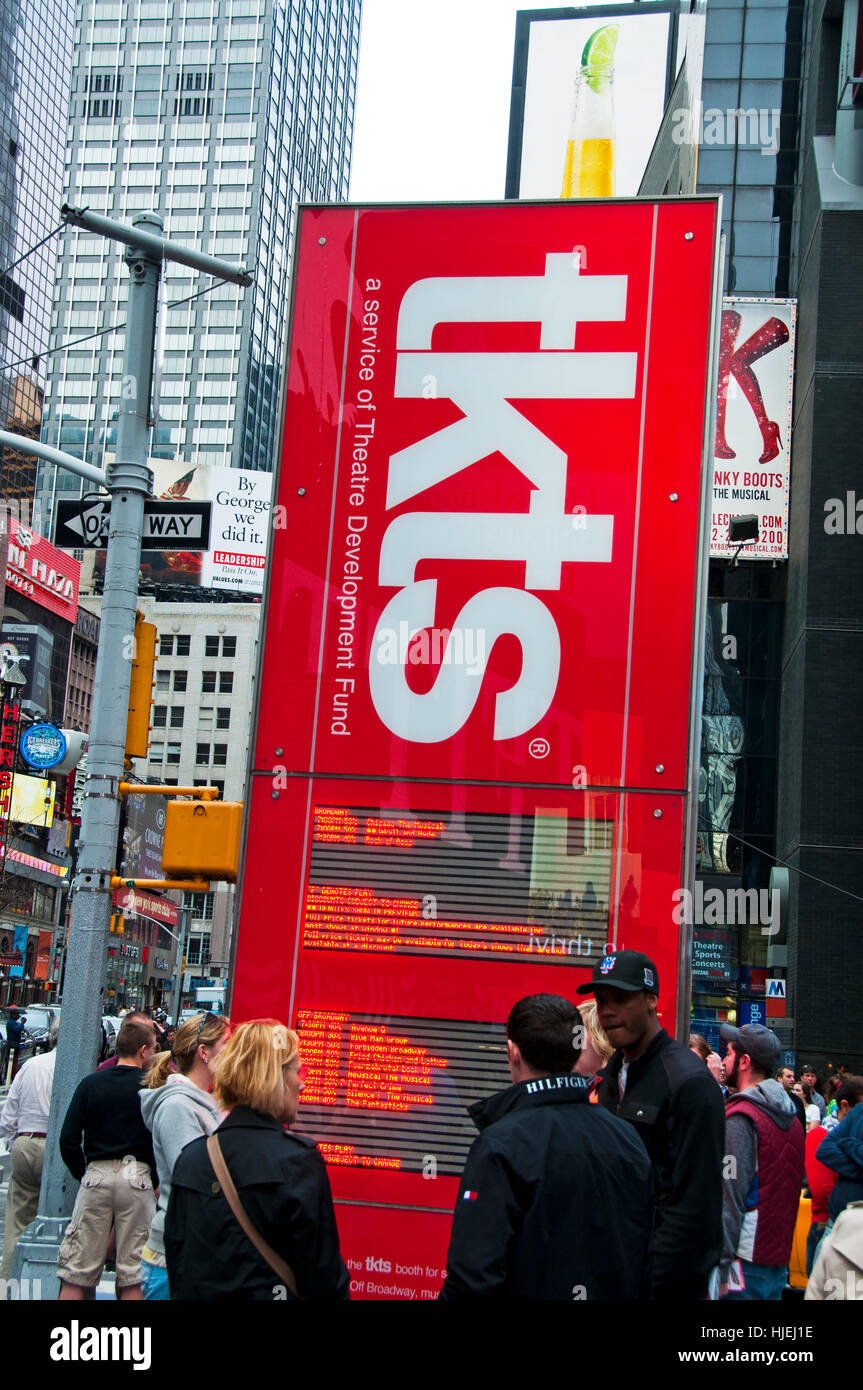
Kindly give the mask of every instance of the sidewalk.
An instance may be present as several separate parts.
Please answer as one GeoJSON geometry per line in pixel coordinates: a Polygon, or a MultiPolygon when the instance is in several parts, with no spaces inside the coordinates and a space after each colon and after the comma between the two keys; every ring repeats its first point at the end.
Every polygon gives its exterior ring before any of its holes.
{"type": "MultiPolygon", "coordinates": [[[[0,1136],[0,1251],[2,1251],[5,1232],[6,1199],[11,1162],[5,1137],[0,1136]]],[[[105,1272],[97,1288],[95,1296],[97,1300],[114,1300],[116,1295],[115,1286],[115,1274],[105,1272]]],[[[0,1087],[0,1108],[5,1100],[8,1087],[0,1087]]]]}

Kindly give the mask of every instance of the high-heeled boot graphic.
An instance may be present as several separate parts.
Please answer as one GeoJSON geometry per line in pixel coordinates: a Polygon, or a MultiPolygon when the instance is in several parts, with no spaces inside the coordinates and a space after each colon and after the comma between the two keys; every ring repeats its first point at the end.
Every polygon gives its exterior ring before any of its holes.
{"type": "Polygon", "coordinates": [[[730,366],[734,350],[734,345],[741,321],[741,315],[733,310],[722,310],[718,371],[717,408],[714,454],[716,458],[731,459],[736,457],[735,451],[729,447],[725,438],[725,423],[730,366]]]}
{"type": "MultiPolygon", "coordinates": [[[[778,457],[782,445],[778,423],[768,418],[759,382],[752,368],[753,363],[789,341],[789,329],[778,317],[771,317],[742,344],[728,360],[728,371],[734,375],[753,411],[761,433],[764,449],[758,461],[763,465],[778,457]]],[[[724,452],[719,457],[734,456],[724,452]]],[[[727,392],[727,375],[725,385],[727,392]]]]}

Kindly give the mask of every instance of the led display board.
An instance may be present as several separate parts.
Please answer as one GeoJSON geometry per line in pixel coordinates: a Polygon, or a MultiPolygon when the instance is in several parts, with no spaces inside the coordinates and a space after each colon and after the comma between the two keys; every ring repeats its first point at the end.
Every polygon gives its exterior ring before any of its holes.
{"type": "Polygon", "coordinates": [[[307,1080],[298,1125],[320,1141],[329,1171],[355,1297],[432,1298],[440,1287],[458,1176],[474,1132],[464,1107],[508,1083],[503,1025],[513,1002],[529,992],[573,993],[609,949],[641,948],[658,963],[662,1024],[674,1031],[681,941],[673,913],[695,797],[710,450],[705,421],[715,296],[716,200],[439,207],[304,209],[300,215],[281,462],[275,499],[284,523],[271,536],[230,1013],[237,1018],[276,1016],[298,1028],[307,1080]]]}

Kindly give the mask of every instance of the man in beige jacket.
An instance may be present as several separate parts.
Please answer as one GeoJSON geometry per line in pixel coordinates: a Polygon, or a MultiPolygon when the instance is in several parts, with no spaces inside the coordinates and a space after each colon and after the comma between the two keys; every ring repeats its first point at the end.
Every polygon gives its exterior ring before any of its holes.
{"type": "Polygon", "coordinates": [[[863,1301],[863,1202],[852,1202],[841,1212],[829,1235],[824,1238],[805,1293],[805,1300],[850,1300],[863,1301]]]}

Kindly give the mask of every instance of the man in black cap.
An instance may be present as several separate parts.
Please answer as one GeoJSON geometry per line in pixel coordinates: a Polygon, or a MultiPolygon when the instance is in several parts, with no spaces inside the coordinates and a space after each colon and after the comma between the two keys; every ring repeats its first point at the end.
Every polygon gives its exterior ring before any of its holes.
{"type": "Polygon", "coordinates": [[[721,1292],[731,1300],[781,1300],[785,1288],[804,1171],[805,1130],[798,1118],[792,1099],[774,1076],[782,1049],[777,1035],[761,1024],[748,1024],[739,1028],[723,1023],[719,1034],[730,1044],[725,1068],[729,1086],[737,1090],[726,1102],[726,1155],[723,1176],[723,1250],[720,1271],[721,1292]]]}
{"type": "Polygon", "coordinates": [[[612,952],[595,965],[592,980],[576,992],[596,995],[598,1021],[617,1050],[600,1075],[599,1104],[632,1124],[643,1142],[653,1166],[657,1203],[652,1289],[654,1299],[705,1299],[710,1275],[719,1262],[722,1244],[722,1169],[724,1134],[723,1095],[702,1059],[668,1035],[657,1020],[658,970],[649,957],[631,949],[612,952]]]}
{"type": "Polygon", "coordinates": [[[481,1133],[470,1150],[456,1203],[442,1299],[633,1300],[648,1296],[653,1221],[652,1178],[650,1161],[630,1128],[589,1102],[589,1079],[573,1073],[583,1038],[582,1016],[571,1002],[557,995],[531,995],[517,1002],[507,1019],[507,1056],[513,1085],[468,1109],[481,1133]]]}

